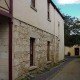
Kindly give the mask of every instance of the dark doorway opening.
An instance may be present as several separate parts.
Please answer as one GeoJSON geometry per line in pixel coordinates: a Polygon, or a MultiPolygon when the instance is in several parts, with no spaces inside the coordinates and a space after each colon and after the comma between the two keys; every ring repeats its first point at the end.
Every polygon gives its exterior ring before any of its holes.
{"type": "Polygon", "coordinates": [[[79,55],[79,48],[75,48],[75,55],[79,55]]]}
{"type": "Polygon", "coordinates": [[[68,52],[68,56],[71,56],[71,54],[72,53],[68,52]]]}
{"type": "Polygon", "coordinates": [[[34,66],[34,48],[35,38],[30,38],[30,66],[34,66]]]}
{"type": "Polygon", "coordinates": [[[0,14],[0,80],[9,80],[9,76],[8,78],[9,74],[9,70],[8,72],[9,68],[8,70],[9,66],[8,62],[9,58],[8,55],[9,57],[9,52],[8,47],[9,49],[9,43],[8,45],[9,41],[9,21],[7,16],[4,16],[0,14]]]}
{"type": "Polygon", "coordinates": [[[47,61],[50,61],[50,41],[47,41],[47,61]]]}

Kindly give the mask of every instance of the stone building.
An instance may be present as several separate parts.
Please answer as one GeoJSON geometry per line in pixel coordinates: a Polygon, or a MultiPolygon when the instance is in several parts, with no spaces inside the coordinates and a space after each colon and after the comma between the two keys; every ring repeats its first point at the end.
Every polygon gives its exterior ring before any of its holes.
{"type": "Polygon", "coordinates": [[[62,14],[60,12],[53,2],[50,0],[0,0],[0,80],[13,80],[17,79],[22,76],[29,72],[31,70],[37,68],[44,68],[44,66],[48,64],[52,64],[55,62],[57,62],[64,59],[64,22],[62,14]]]}

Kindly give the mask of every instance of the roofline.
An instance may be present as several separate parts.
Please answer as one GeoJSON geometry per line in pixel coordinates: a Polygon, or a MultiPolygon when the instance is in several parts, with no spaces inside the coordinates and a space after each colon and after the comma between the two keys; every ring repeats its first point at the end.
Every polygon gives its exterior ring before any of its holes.
{"type": "Polygon", "coordinates": [[[63,20],[64,20],[64,17],[60,11],[57,7],[52,1],[53,0],[50,0],[50,2],[54,8],[54,10],[55,8],[58,13],[59,13],[63,20]]]}

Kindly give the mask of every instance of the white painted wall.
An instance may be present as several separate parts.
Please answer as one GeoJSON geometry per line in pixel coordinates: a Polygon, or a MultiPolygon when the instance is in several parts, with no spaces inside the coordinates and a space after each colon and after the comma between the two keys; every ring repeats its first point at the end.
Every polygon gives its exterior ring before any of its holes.
{"type": "Polygon", "coordinates": [[[35,26],[50,33],[54,34],[54,9],[51,5],[50,8],[51,8],[50,10],[51,14],[50,12],[51,17],[51,21],[50,23],[47,19],[47,0],[36,0],[36,6],[37,12],[33,10],[30,6],[31,4],[31,0],[21,0],[17,1],[19,0],[14,0],[13,5],[14,3],[13,10],[13,16],[18,19],[30,24],[35,26]]]}
{"type": "Polygon", "coordinates": [[[59,37],[60,39],[60,44],[59,47],[60,45],[59,51],[60,55],[59,56],[61,57],[59,57],[61,61],[64,57],[64,22],[62,18],[58,12],[56,11],[52,5],[50,5],[50,15],[51,21],[50,23],[47,19],[47,0],[36,0],[36,6],[37,12],[33,10],[30,6],[31,6],[31,0],[21,0],[17,1],[19,0],[14,0],[13,3],[13,14],[14,18],[16,18],[27,23],[37,27],[38,28],[39,28],[50,33],[59,37]],[[60,22],[60,28],[58,31],[58,22],[60,22]]]}
{"type": "Polygon", "coordinates": [[[59,60],[65,59],[64,58],[64,22],[62,18],[56,10],[55,11],[55,35],[60,39],[59,44],[59,60]],[[58,28],[58,24],[59,22],[60,26],[58,28]]]}
{"type": "Polygon", "coordinates": [[[2,10],[8,12],[9,12],[8,9],[9,11],[8,5],[9,7],[9,0],[6,0],[6,3],[5,0],[0,0],[0,7],[1,5],[0,10],[2,10]],[[8,7],[6,4],[7,1],[8,7]],[[2,7],[4,8],[1,8],[2,7]],[[6,9],[7,9],[7,10],[6,11],[6,9]]]}
{"type": "Polygon", "coordinates": [[[69,47],[65,47],[65,55],[68,55],[69,49],[69,47]]]}

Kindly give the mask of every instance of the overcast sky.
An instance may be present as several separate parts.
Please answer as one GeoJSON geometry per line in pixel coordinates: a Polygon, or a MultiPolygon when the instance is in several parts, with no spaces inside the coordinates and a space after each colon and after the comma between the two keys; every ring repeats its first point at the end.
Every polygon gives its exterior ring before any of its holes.
{"type": "Polygon", "coordinates": [[[67,14],[71,16],[80,18],[80,0],[52,0],[57,6],[61,11],[62,13],[67,14]]]}

